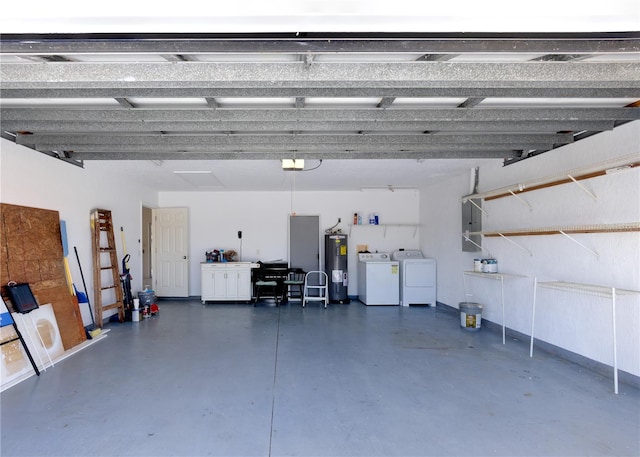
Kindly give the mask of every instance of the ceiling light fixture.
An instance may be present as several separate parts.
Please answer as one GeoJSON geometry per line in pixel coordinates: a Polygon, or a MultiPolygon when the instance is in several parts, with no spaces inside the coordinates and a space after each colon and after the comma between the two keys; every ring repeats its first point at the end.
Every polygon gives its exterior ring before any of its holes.
{"type": "Polygon", "coordinates": [[[191,171],[187,170],[183,171],[179,170],[177,171],[173,171],[174,174],[179,174],[177,175],[186,174],[212,174],[212,171],[199,170],[195,170],[191,171]]]}
{"type": "Polygon", "coordinates": [[[401,187],[390,185],[385,186],[387,187],[364,187],[360,188],[360,191],[365,192],[387,192],[408,191],[414,191],[418,190],[414,187],[405,187],[399,186],[401,187]]]}
{"type": "Polygon", "coordinates": [[[172,172],[196,188],[203,190],[218,188],[223,188],[224,186],[213,173],[211,170],[177,170],[172,172]]]}
{"type": "Polygon", "coordinates": [[[282,159],[282,169],[285,171],[302,171],[304,168],[304,159],[282,159]]]}

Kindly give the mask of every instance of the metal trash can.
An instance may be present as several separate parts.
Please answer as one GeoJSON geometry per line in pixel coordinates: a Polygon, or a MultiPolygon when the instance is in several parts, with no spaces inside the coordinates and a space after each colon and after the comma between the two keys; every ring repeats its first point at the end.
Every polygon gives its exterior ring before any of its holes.
{"type": "Polygon", "coordinates": [[[465,302],[460,302],[459,305],[460,315],[460,319],[461,327],[469,331],[479,331],[481,328],[481,317],[483,306],[477,303],[465,302]]]}

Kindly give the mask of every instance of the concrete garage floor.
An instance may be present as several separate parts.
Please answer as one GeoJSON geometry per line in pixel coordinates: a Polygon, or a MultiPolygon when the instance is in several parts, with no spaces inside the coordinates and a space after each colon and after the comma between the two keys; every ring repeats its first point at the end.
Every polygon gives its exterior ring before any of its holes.
{"type": "Polygon", "coordinates": [[[613,379],[537,349],[534,359],[528,357],[528,342],[510,339],[502,346],[500,333],[485,328],[476,333],[460,329],[458,315],[440,308],[367,307],[358,302],[326,308],[313,303],[304,309],[294,303],[277,308],[267,302],[254,307],[244,304],[202,304],[197,300],[159,301],[160,315],[139,323],[110,324],[108,337],[1,394],[2,456],[470,456],[557,456],[640,455],[640,394],[638,388],[620,383],[620,395],[613,394],[613,379]]]}

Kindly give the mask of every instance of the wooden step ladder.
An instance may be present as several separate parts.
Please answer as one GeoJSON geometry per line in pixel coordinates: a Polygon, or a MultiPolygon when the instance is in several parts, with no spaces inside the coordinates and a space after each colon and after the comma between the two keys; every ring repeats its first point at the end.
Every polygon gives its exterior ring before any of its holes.
{"type": "Polygon", "coordinates": [[[119,321],[124,322],[125,316],[123,291],[121,287],[114,233],[112,222],[111,210],[95,209],[91,214],[91,225],[93,233],[93,250],[94,266],[93,270],[94,280],[94,300],[96,325],[101,328],[103,324],[103,312],[117,308],[119,321]]]}

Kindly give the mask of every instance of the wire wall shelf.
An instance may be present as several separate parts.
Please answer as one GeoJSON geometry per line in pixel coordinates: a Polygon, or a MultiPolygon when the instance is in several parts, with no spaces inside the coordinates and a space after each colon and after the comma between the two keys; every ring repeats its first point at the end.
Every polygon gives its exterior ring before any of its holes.
{"type": "Polygon", "coordinates": [[[640,295],[640,291],[626,289],[622,289],[603,286],[594,285],[560,281],[552,281],[548,282],[537,282],[538,287],[540,287],[562,291],[579,293],[604,298],[611,299],[614,294],[620,296],[625,296],[640,295]]]}
{"type": "Polygon", "coordinates": [[[476,232],[471,234],[478,234],[486,237],[515,236],[557,235],[558,234],[580,234],[603,233],[628,232],[636,232],[640,231],[640,222],[632,222],[628,223],[599,224],[583,225],[561,226],[538,228],[533,228],[509,230],[476,232]]]}
{"type": "Polygon", "coordinates": [[[472,194],[462,197],[463,202],[472,199],[478,199],[491,200],[505,197],[516,196],[519,194],[544,188],[570,183],[576,184],[580,187],[593,198],[598,199],[583,187],[578,181],[628,170],[634,168],[640,167],[640,153],[633,153],[616,158],[601,162],[592,166],[568,171],[560,174],[549,176],[526,182],[513,184],[508,186],[481,193],[472,194]]]}
{"type": "Polygon", "coordinates": [[[573,292],[603,298],[610,300],[611,310],[612,334],[612,348],[614,379],[614,393],[618,395],[618,373],[617,350],[616,300],[618,296],[625,296],[640,295],[640,291],[595,285],[560,281],[539,282],[535,277],[534,282],[530,344],[530,357],[533,357],[534,336],[537,296],[538,288],[543,288],[567,292],[573,292]]]}

